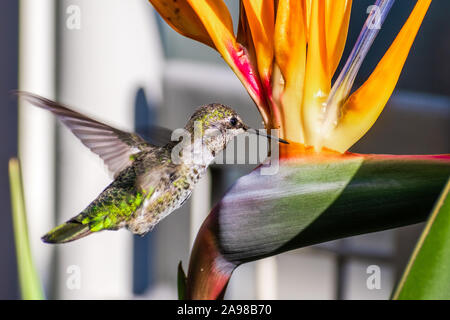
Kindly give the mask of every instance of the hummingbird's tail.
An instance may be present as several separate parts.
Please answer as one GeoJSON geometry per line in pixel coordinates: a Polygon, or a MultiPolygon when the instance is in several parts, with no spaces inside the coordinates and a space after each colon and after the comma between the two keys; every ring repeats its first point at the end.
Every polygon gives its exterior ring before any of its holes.
{"type": "Polygon", "coordinates": [[[86,236],[92,233],[92,232],[87,224],[82,224],[76,221],[70,220],[69,221],[58,226],[46,234],[41,238],[44,242],[53,244],[60,243],[64,243],[76,240],[86,236]]]}

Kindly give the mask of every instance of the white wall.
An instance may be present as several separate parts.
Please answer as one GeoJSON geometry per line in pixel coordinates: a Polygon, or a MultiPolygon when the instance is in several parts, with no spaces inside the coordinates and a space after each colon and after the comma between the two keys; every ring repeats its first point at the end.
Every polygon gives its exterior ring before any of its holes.
{"type": "MultiPolygon", "coordinates": [[[[162,67],[162,52],[152,7],[146,1],[136,0],[71,0],[60,2],[58,16],[59,45],[58,49],[59,65],[59,100],[72,106],[77,110],[103,121],[128,130],[133,130],[135,94],[141,86],[145,89],[148,98],[158,103],[161,95],[160,78],[162,67]],[[73,12],[80,12],[80,28],[70,29],[67,25],[67,19],[74,19],[73,12]],[[76,5],[72,14],[67,14],[67,7],[76,5]]],[[[69,299],[129,298],[131,294],[132,286],[132,235],[128,231],[122,230],[117,232],[102,232],[76,242],[58,247],[58,298],[69,299]],[[74,264],[81,272],[81,289],[71,291],[66,284],[71,275],[67,273],[67,268],[74,264]]],[[[62,127],[59,131],[58,156],[58,224],[79,213],[109,184],[111,180],[100,160],[93,155],[66,129],[62,127]]],[[[69,25],[74,27],[74,21],[70,20],[69,25]]]]}
{"type": "MultiPolygon", "coordinates": [[[[19,157],[21,161],[28,218],[29,236],[35,264],[44,285],[48,288],[51,274],[51,260],[53,249],[40,241],[40,237],[52,227],[54,214],[55,170],[54,136],[55,130],[53,117],[47,112],[19,100],[19,157]]],[[[19,89],[39,94],[54,99],[55,91],[55,23],[54,19],[55,5],[55,0],[20,0],[19,22],[20,20],[19,36],[19,89]]]]}

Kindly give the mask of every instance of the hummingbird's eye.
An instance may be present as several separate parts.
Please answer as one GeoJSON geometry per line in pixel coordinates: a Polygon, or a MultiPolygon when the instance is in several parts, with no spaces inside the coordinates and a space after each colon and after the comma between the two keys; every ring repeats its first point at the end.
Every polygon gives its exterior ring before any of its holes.
{"type": "Polygon", "coordinates": [[[232,117],[230,120],[230,124],[233,126],[236,126],[238,122],[237,118],[236,117],[232,117]]]}

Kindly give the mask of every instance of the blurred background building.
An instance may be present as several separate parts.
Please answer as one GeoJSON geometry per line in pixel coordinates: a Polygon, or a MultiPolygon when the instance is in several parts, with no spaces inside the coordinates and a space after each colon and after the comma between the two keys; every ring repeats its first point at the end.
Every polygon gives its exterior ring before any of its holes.
{"type": "MultiPolygon", "coordinates": [[[[109,183],[110,178],[100,160],[83,146],[47,112],[16,101],[8,92],[14,89],[28,90],[62,102],[98,119],[128,130],[142,130],[151,122],[173,128],[181,127],[195,108],[205,103],[220,102],[234,107],[252,127],[261,127],[261,119],[244,88],[214,50],[181,36],[164,23],[146,0],[9,0],[0,2],[0,103],[2,143],[0,181],[0,196],[4,207],[0,229],[0,298],[14,299],[19,297],[10,208],[7,163],[9,158],[18,154],[22,162],[32,250],[47,296],[53,299],[133,299],[176,298],[176,271],[179,260],[187,267],[190,248],[200,225],[211,207],[237,178],[253,169],[248,165],[215,165],[201,182],[188,203],[157,226],[154,231],[141,239],[125,231],[105,232],[68,245],[54,246],[42,244],[40,235],[79,212],[109,183]],[[81,280],[79,289],[66,285],[73,272],[79,272],[81,280]]],[[[294,251],[239,267],[232,277],[226,299],[387,299],[409,256],[422,226],[415,226],[345,239],[294,251]],[[381,272],[381,290],[369,290],[366,285],[370,265],[379,265],[381,272]]],[[[405,154],[450,153],[450,42],[449,1],[433,1],[405,66],[396,91],[375,126],[350,150],[355,152],[405,154]]],[[[416,1],[396,2],[364,64],[355,87],[367,78],[405,21],[416,1]]],[[[351,49],[367,16],[367,8],[374,1],[354,1],[344,61],[351,49]]],[[[227,0],[227,4],[237,22],[239,5],[237,0],[227,0]]]]}

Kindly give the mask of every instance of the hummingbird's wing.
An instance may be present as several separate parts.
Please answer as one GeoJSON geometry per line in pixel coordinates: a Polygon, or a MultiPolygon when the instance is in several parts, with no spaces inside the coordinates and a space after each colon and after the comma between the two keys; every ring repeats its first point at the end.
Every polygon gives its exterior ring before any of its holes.
{"type": "Polygon", "coordinates": [[[153,125],[148,125],[144,127],[137,127],[136,130],[142,138],[152,145],[162,147],[173,141],[171,140],[172,132],[173,131],[167,128],[155,125],[151,124],[153,125]]]}
{"type": "Polygon", "coordinates": [[[17,91],[16,94],[32,104],[50,111],[64,123],[81,141],[87,147],[102,158],[108,168],[116,177],[122,170],[131,165],[134,160],[134,156],[142,151],[151,149],[157,146],[150,144],[136,134],[122,131],[100,122],[89,118],[58,103],[29,92],[17,91]]]}

